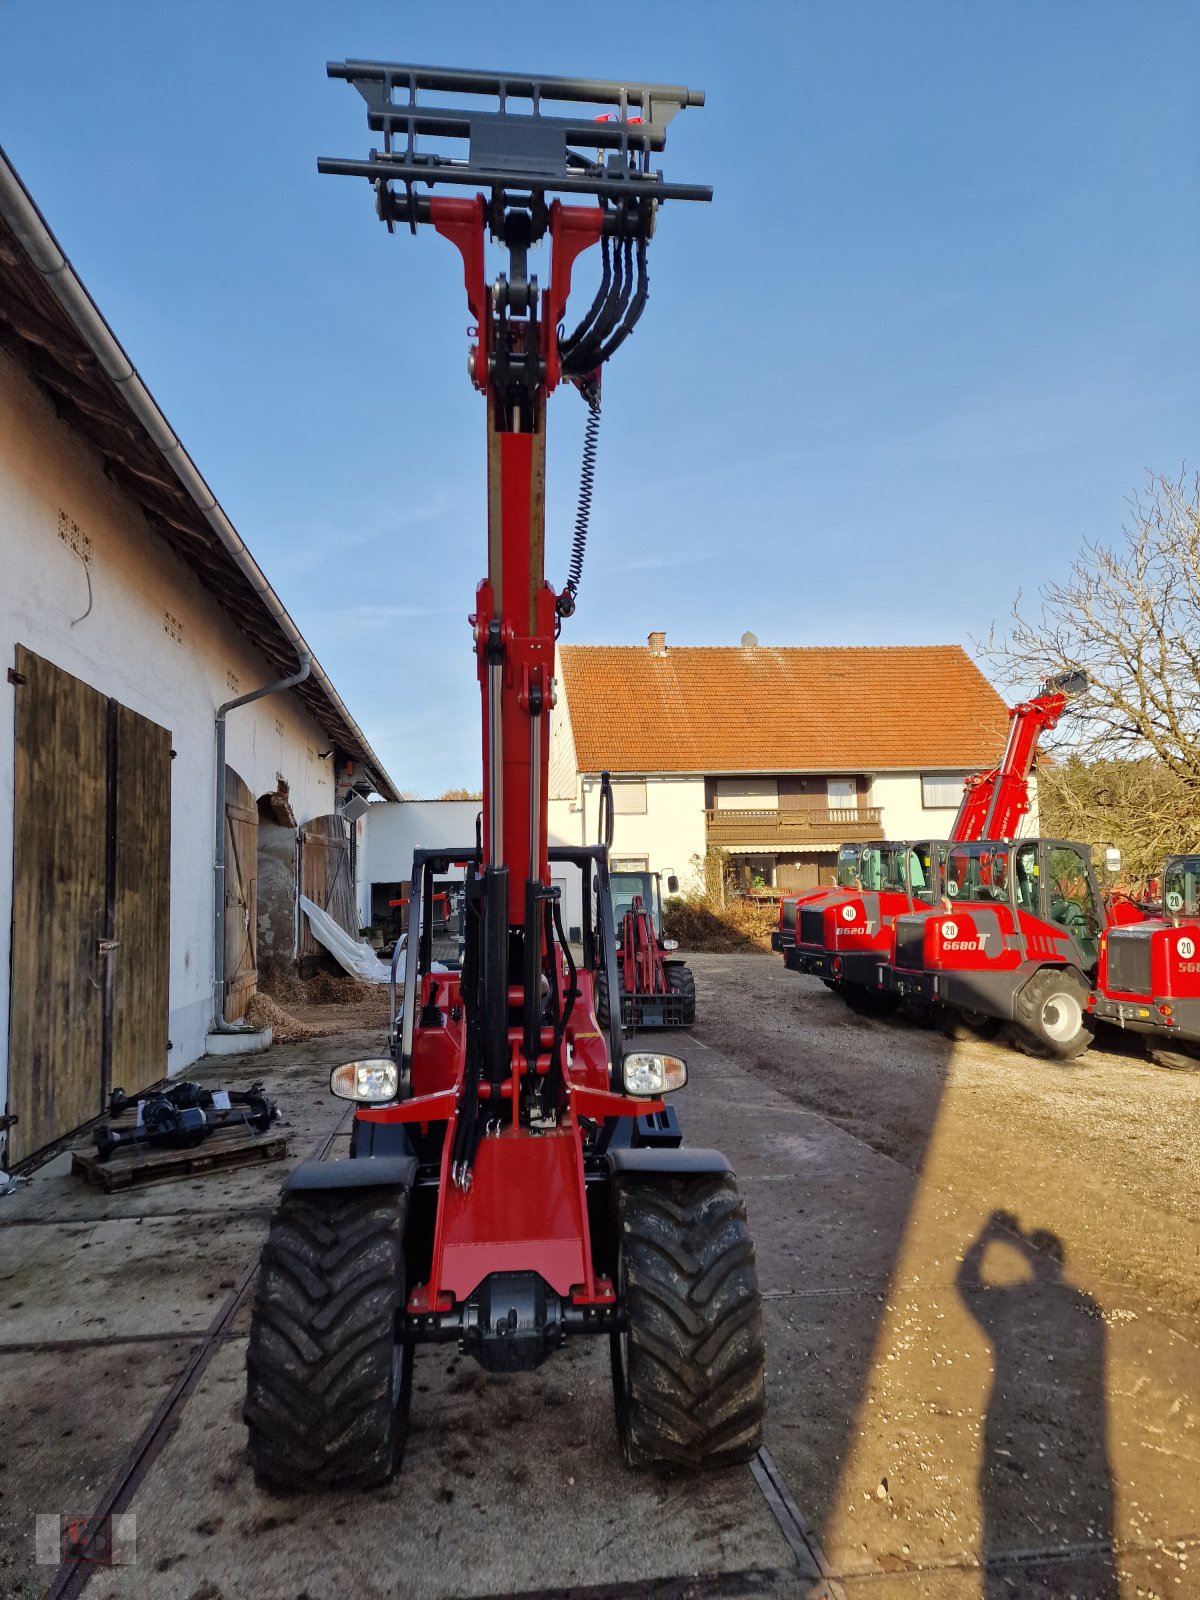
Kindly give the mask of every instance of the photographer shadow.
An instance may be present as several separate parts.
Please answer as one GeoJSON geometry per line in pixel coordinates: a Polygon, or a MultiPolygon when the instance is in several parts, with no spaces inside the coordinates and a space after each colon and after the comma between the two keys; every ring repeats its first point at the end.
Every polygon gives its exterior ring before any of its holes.
{"type": "Polygon", "coordinates": [[[1113,1491],[1107,1444],[1105,1324],[1096,1301],[1063,1278],[1064,1248],[1058,1236],[1044,1229],[1024,1233],[1014,1216],[996,1211],[966,1253],[955,1281],[964,1304],[991,1344],[994,1376],[985,1416],[979,1486],[982,1528],[983,1594],[986,1600],[1011,1600],[1015,1594],[1056,1594],[1070,1571],[1068,1589],[1087,1594],[1090,1600],[1116,1600],[1120,1590],[1112,1551],[1113,1491]]]}

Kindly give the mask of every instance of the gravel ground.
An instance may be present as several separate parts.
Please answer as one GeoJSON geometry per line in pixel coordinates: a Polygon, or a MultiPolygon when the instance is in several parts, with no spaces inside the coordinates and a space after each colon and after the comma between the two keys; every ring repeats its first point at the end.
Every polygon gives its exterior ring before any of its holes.
{"type": "MultiPolygon", "coordinates": [[[[249,1303],[228,1324],[129,1506],[137,1518],[138,1565],[93,1582],[95,1600],[339,1600],[513,1595],[732,1600],[841,1594],[848,1600],[1111,1600],[1200,1594],[1200,1326],[1195,1132],[1200,1076],[1161,1072],[1116,1042],[1069,1068],[1047,1067],[997,1044],[951,1044],[938,1033],[856,1017],[818,983],[787,973],[776,956],[695,956],[700,1022],[678,1038],[693,1075],[677,1104],[688,1144],[722,1148],[735,1168],[755,1239],[768,1351],[766,1442],[772,1464],[824,1551],[836,1588],[809,1573],[746,1467],[698,1478],[634,1475],[620,1466],[612,1421],[606,1348],[581,1339],[534,1374],[486,1375],[445,1346],[420,1351],[406,1470],[379,1493],[280,1500],[256,1490],[248,1470],[241,1413],[249,1303]]],[[[276,1164],[108,1195],[73,1181],[64,1155],[5,1203],[0,1258],[7,1321],[0,1398],[12,1426],[0,1477],[0,1594],[43,1596],[51,1573],[33,1562],[34,1515],[94,1506],[242,1270],[256,1258],[283,1173],[276,1164]]],[[[282,1107],[291,1163],[330,1143],[333,1158],[347,1155],[344,1112],[325,1089],[330,1065],[380,1048],[388,1004],[382,992],[344,1005],[284,1003],[298,1019],[338,1027],[339,1034],[194,1069],[207,1082],[264,1079],[282,1107]]]]}
{"type": "Polygon", "coordinates": [[[1200,1072],[1170,1072],[1147,1063],[1138,1040],[1107,1033],[1079,1062],[1063,1065],[1030,1059],[1000,1039],[955,1044],[902,1018],[880,1021],[856,1016],[819,981],[788,972],[777,955],[698,955],[690,958],[698,985],[698,1037],[748,1067],[797,1104],[816,1111],[926,1180],[968,1201],[1001,1195],[1006,1209],[1036,1213],[1037,1226],[1053,1229],[1094,1270],[1139,1292],[1162,1312],[1200,1315],[1200,1072]]]}

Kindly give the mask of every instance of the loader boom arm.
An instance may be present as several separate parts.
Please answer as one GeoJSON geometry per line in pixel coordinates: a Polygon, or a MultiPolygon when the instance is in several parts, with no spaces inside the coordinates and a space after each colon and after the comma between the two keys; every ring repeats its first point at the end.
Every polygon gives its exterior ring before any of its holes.
{"type": "MultiPolygon", "coordinates": [[[[368,126],[384,139],[366,160],[322,159],[318,170],[368,178],[386,226],[431,227],[459,250],[471,321],[470,378],[486,399],[487,567],[470,617],[481,695],[483,798],[481,861],[468,877],[462,996],[467,1021],[462,1110],[456,1119],[454,1182],[466,1185],[482,1133],[502,1104],[513,1128],[547,1126],[567,1110],[562,1042],[575,992],[561,993],[561,921],[547,857],[548,720],[555,703],[554,650],[560,623],[574,611],[574,587],[558,592],[545,580],[546,401],[564,379],[595,403],[602,366],[633,329],[647,301],[646,255],[660,205],[667,199],[709,200],[709,187],[666,182],[649,160],[665,147],[666,125],[682,108],[703,104],[703,95],[680,86],[507,74],[352,61],[330,64],[330,76],[350,81],[367,104],[368,126]],[[575,261],[598,245],[604,260],[599,290],[579,325],[567,335],[564,320],[575,261]],[[546,240],[551,248],[547,283],[532,274],[532,250],[546,240]],[[490,239],[505,268],[489,283],[485,257],[490,239]],[[462,110],[446,103],[452,94],[465,97],[462,110]]],[[[612,1090],[622,1091],[621,1061],[612,1062],[612,1090]]]]}
{"type": "Polygon", "coordinates": [[[1087,680],[1082,673],[1070,673],[1045,683],[1035,697],[1011,707],[1009,734],[1002,762],[997,768],[967,776],[962,800],[949,836],[952,843],[1014,838],[1021,820],[1030,808],[1029,781],[1043,733],[1054,729],[1068,701],[1084,692],[1087,680]]]}

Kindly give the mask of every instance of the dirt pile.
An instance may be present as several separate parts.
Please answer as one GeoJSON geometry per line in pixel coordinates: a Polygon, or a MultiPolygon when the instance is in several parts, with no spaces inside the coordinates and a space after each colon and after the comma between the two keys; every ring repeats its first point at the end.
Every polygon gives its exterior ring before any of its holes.
{"type": "Polygon", "coordinates": [[[333,1005],[340,1006],[361,1004],[383,987],[366,983],[350,975],[320,971],[311,979],[304,981],[293,971],[272,968],[262,980],[260,992],[285,1007],[289,1005],[304,1007],[333,1005]]]}
{"type": "Polygon", "coordinates": [[[282,1008],[268,993],[257,993],[249,1000],[244,1019],[255,1028],[272,1028],[275,1043],[295,1043],[328,1036],[339,1030],[331,1025],[304,1022],[282,1008]]]}
{"type": "Polygon", "coordinates": [[[380,987],[347,975],[337,975],[322,971],[302,985],[303,993],[295,998],[309,1005],[352,1005],[368,1000],[380,987]]]}

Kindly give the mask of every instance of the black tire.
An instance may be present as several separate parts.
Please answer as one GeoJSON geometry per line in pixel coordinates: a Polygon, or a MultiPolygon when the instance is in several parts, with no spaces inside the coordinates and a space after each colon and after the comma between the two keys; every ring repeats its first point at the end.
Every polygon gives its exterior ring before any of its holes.
{"type": "Polygon", "coordinates": [[[1093,1040],[1096,1025],[1085,1008],[1091,989],[1082,974],[1075,968],[1043,967],[1037,971],[1016,996],[1013,1036],[1018,1048],[1026,1054],[1043,1059],[1072,1060],[1084,1054],[1093,1040]]]}
{"type": "Polygon", "coordinates": [[[903,1015],[915,1026],[922,1029],[931,1029],[936,1022],[935,1005],[930,1001],[918,996],[910,996],[903,999],[903,1015]]]}
{"type": "Polygon", "coordinates": [[[989,1040],[996,1037],[1004,1025],[1004,1020],[978,1011],[941,1006],[938,1020],[945,1036],[952,1041],[989,1040]]]}
{"type": "Polygon", "coordinates": [[[682,997],[681,1014],[682,1022],[685,1026],[694,1024],[696,1016],[696,992],[694,975],[686,964],[681,962],[672,962],[665,965],[665,972],[668,992],[682,997]]]}
{"type": "Polygon", "coordinates": [[[632,1467],[714,1469],[750,1460],[760,1447],[765,1400],[765,1350],[754,1254],[744,1207],[731,1176],[708,1176],[689,1179],[619,1180],[616,1186],[617,1279],[628,1322],[627,1331],[612,1336],[611,1349],[617,1429],[624,1461],[632,1467]]]}
{"type": "Polygon", "coordinates": [[[1200,1071],[1200,1044],[1180,1041],[1177,1048],[1165,1049],[1146,1038],[1145,1043],[1146,1055],[1152,1063],[1167,1070],[1200,1071]]]}
{"type": "Polygon", "coordinates": [[[843,982],[840,992],[847,1005],[857,1014],[868,1017],[885,1017],[893,1014],[899,1006],[899,997],[891,994],[869,989],[861,984],[843,982]]]}
{"type": "Polygon", "coordinates": [[[404,1304],[403,1236],[407,1196],[391,1191],[287,1193],[275,1215],[262,1254],[247,1353],[247,1390],[243,1416],[249,1430],[249,1457],[258,1485],[279,1492],[372,1487],[386,1482],[399,1466],[406,1434],[412,1379],[412,1346],[396,1343],[397,1313],[404,1304]]]}
{"type": "Polygon", "coordinates": [[[597,1021],[602,1028],[608,1028],[610,1020],[608,985],[607,973],[604,968],[597,968],[594,975],[594,1002],[597,1021]]]}

